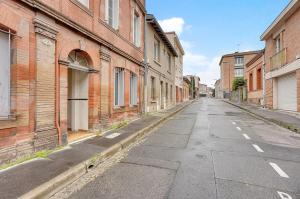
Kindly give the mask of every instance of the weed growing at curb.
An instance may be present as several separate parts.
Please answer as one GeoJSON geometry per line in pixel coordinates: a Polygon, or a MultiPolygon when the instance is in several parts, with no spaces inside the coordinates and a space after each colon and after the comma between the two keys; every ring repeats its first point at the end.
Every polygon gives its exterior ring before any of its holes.
{"type": "Polygon", "coordinates": [[[63,145],[52,150],[45,150],[39,151],[33,154],[24,156],[17,159],[4,164],[0,165],[0,171],[23,163],[31,160],[39,158],[46,159],[47,159],[50,154],[54,152],[58,151],[64,148],[63,145]]]}

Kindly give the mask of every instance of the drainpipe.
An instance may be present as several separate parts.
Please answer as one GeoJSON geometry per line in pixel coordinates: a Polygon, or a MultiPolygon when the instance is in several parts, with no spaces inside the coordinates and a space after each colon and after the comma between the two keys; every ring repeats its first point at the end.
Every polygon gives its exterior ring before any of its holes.
{"type": "MultiPolygon", "coordinates": [[[[148,66],[147,59],[148,61],[147,54],[147,20],[146,22],[147,11],[146,11],[144,19],[144,65],[145,69],[144,76],[144,113],[148,112],[147,111],[147,103],[148,99],[147,90],[147,85],[148,79],[147,81],[148,73],[148,66]]],[[[146,0],[145,3],[144,7],[146,8],[146,0]]]]}
{"type": "Polygon", "coordinates": [[[266,67],[265,58],[265,54],[264,52],[263,59],[263,67],[262,65],[263,71],[262,70],[263,74],[262,77],[263,87],[263,108],[266,108],[266,86],[265,71],[265,65],[266,67]]]}
{"type": "Polygon", "coordinates": [[[55,63],[56,67],[55,71],[56,85],[56,94],[55,92],[56,97],[56,101],[55,108],[56,106],[55,115],[55,123],[58,133],[58,142],[60,146],[62,143],[62,135],[61,128],[59,123],[60,119],[59,115],[60,109],[60,69],[58,61],[58,56],[57,51],[58,53],[57,44],[56,42],[56,46],[55,53],[56,51],[55,59],[56,59],[55,63]]]}

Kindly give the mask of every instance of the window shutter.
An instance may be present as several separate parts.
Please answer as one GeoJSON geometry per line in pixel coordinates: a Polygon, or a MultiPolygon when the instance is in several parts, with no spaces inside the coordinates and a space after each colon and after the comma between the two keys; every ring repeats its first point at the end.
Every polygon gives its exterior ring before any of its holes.
{"type": "Polygon", "coordinates": [[[0,117],[8,117],[10,114],[10,35],[6,33],[0,32],[0,117]]]}

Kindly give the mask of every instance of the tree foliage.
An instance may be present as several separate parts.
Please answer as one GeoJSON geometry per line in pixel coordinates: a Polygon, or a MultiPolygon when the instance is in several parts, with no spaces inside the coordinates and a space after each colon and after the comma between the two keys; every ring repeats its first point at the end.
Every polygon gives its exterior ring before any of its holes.
{"type": "Polygon", "coordinates": [[[246,81],[243,77],[239,77],[234,79],[232,87],[234,91],[238,89],[238,88],[246,85],[246,81]]]}

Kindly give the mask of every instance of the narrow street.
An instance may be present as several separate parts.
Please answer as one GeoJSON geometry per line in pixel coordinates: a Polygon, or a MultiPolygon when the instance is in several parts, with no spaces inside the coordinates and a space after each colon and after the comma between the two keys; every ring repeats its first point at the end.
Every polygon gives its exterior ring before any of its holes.
{"type": "Polygon", "coordinates": [[[290,199],[300,199],[300,138],[292,135],[292,133],[282,128],[255,118],[247,113],[224,102],[219,100],[205,98],[197,101],[157,128],[142,143],[130,150],[128,156],[85,185],[80,190],[74,189],[64,190],[56,196],[61,198],[66,192],[69,198],[98,198],[157,199],[161,198],[180,199],[242,199],[290,199]]]}

